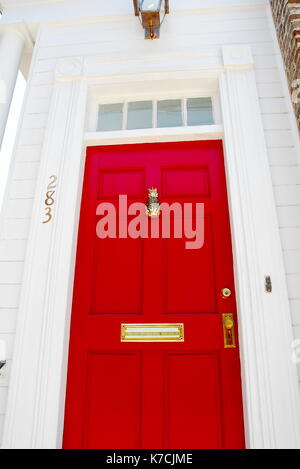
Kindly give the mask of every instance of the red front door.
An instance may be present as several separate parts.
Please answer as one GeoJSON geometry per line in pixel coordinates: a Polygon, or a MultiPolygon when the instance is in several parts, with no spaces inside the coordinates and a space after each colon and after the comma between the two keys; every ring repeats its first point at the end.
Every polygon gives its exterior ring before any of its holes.
{"type": "MultiPolygon", "coordinates": [[[[72,317],[64,437],[64,448],[169,448],[173,449],[200,448],[242,448],[244,444],[240,367],[236,325],[236,348],[224,348],[223,313],[233,313],[236,322],[236,315],[231,240],[222,146],[222,141],[160,143],[88,148],[80,220],[72,317]],[[108,202],[114,204],[118,216],[118,195],[128,195],[128,204],[135,202],[147,202],[148,190],[151,186],[158,189],[160,203],[204,203],[205,234],[203,247],[199,249],[186,249],[186,238],[173,238],[167,239],[120,238],[118,231],[115,238],[99,239],[96,235],[96,225],[100,218],[95,212],[99,203],[108,202]],[[121,342],[120,336],[122,323],[139,324],[184,324],[184,342],[121,342]],[[221,293],[224,287],[231,289],[232,295],[225,298],[221,293]]],[[[128,215],[128,224],[134,217],[128,215]]]]}

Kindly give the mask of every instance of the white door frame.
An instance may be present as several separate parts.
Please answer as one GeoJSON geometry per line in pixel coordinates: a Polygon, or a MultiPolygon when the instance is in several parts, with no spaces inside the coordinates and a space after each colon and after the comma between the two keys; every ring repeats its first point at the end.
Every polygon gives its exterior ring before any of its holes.
{"type": "MultiPolygon", "coordinates": [[[[252,52],[249,46],[227,46],[222,48],[224,66],[218,72],[224,131],[225,160],[230,208],[240,335],[243,394],[247,448],[300,448],[300,407],[296,369],[291,359],[292,330],[283,260],[269,166],[253,66],[252,52]],[[271,275],[273,289],[272,293],[266,293],[264,278],[271,275]]],[[[99,136],[85,135],[85,112],[88,100],[90,77],[86,74],[84,58],[78,57],[57,62],[53,95],[42,155],[31,224],[20,305],[3,443],[4,448],[60,448],[62,440],[69,332],[75,257],[85,149],[85,144],[95,143],[106,144],[99,136]],[[52,174],[58,177],[52,221],[45,225],[45,194],[52,174]]],[[[223,129],[219,126],[204,129],[203,133],[185,129],[180,131],[180,139],[220,138],[223,129]]],[[[177,139],[177,133],[153,131],[142,141],[157,141],[163,139],[177,139]]],[[[119,143],[136,141],[132,134],[119,138],[119,143]]],[[[142,139],[140,132],[135,139],[142,139]]]]}

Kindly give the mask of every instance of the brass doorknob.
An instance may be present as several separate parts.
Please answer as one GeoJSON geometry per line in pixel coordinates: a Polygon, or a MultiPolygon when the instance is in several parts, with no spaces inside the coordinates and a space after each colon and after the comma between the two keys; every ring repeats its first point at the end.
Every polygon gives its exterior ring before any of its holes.
{"type": "Polygon", "coordinates": [[[224,322],[224,327],[227,329],[232,329],[234,325],[234,323],[232,319],[228,318],[226,318],[224,322]]]}
{"type": "Polygon", "coordinates": [[[223,288],[221,292],[223,298],[226,299],[224,298],[228,298],[230,297],[232,293],[230,289],[226,287],[227,288],[223,288]]]}

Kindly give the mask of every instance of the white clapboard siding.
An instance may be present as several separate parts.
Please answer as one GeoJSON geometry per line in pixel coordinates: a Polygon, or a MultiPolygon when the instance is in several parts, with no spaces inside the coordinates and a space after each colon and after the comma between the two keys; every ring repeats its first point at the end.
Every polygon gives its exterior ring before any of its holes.
{"type": "MultiPolygon", "coordinates": [[[[2,368],[0,376],[0,388],[8,386],[10,373],[11,367],[12,359],[7,359],[6,364],[4,368],[2,368]]],[[[14,334],[10,334],[11,337],[14,337],[14,334]]],[[[1,439],[0,441],[1,442],[1,439]]],[[[1,446],[1,443],[0,444],[1,446]]]]}
{"type": "Polygon", "coordinates": [[[27,114],[34,113],[32,114],[41,113],[48,113],[50,104],[50,96],[45,96],[47,97],[33,97],[29,99],[26,107],[26,112],[27,114]]]}
{"type": "MultiPolygon", "coordinates": [[[[32,210],[32,199],[8,199],[6,205],[6,210],[4,215],[8,218],[30,218],[32,210]]],[[[0,245],[0,252],[1,254],[1,243],[0,245]]],[[[0,261],[2,259],[0,254],[0,261]]]]}
{"type": "MultiPolygon", "coordinates": [[[[277,64],[276,56],[274,55],[259,55],[255,56],[254,54],[254,63],[257,70],[262,69],[272,69],[276,68],[277,64]]],[[[262,97],[269,97],[267,96],[259,96],[262,97]]]]}
{"type": "Polygon", "coordinates": [[[273,98],[260,98],[260,105],[263,116],[264,114],[283,113],[287,113],[287,104],[285,98],[281,97],[277,98],[271,97],[273,98]]]}
{"type": "MultiPolygon", "coordinates": [[[[171,72],[174,68],[174,57],[159,57],[145,62],[144,58],[140,58],[135,60],[124,60],[111,63],[107,62],[87,63],[87,73],[92,76],[99,76],[99,64],[101,64],[101,77],[121,74],[128,74],[129,68],[133,74],[138,73],[152,73],[171,72]]],[[[186,54],[179,57],[177,55],[177,60],[181,68],[187,71],[193,71],[200,68],[205,69],[207,68],[212,69],[219,69],[222,65],[221,57],[208,57],[198,56],[188,58],[186,54]]]]}
{"type": "Polygon", "coordinates": [[[32,81],[32,84],[35,85],[48,85],[52,83],[53,81],[53,71],[42,71],[34,74],[32,81]]]}
{"type": "Polygon", "coordinates": [[[300,274],[287,274],[287,281],[288,285],[289,293],[291,299],[300,298],[300,274]]]}
{"type": "Polygon", "coordinates": [[[0,341],[4,341],[6,345],[6,358],[9,360],[11,360],[13,356],[13,346],[15,338],[15,334],[13,333],[1,333],[0,331],[0,341]]]}
{"type": "Polygon", "coordinates": [[[47,99],[48,101],[48,106],[51,97],[52,91],[52,86],[50,85],[34,85],[30,87],[30,91],[28,96],[28,100],[29,102],[33,99],[41,100],[42,99],[47,99]]]}
{"type": "MultiPolygon", "coordinates": [[[[284,258],[286,270],[287,274],[300,274],[300,250],[287,250],[285,251],[284,252],[284,258]]],[[[299,292],[299,298],[300,296],[300,290],[299,292]]],[[[300,315],[300,311],[299,309],[299,313],[300,315]]]]}
{"type": "MultiPolygon", "coordinates": [[[[5,418],[4,414],[0,414],[0,443],[2,440],[3,431],[4,423],[4,416],[5,418]]],[[[1,448],[1,443],[0,446],[1,448]]]]}
{"type": "Polygon", "coordinates": [[[300,339],[300,328],[299,326],[295,326],[294,329],[295,335],[295,339],[300,339]]]}
{"type": "Polygon", "coordinates": [[[41,145],[34,145],[30,144],[32,145],[19,145],[16,151],[16,160],[18,163],[25,162],[38,162],[40,161],[41,149],[41,145]]]}
{"type": "Polygon", "coordinates": [[[267,130],[289,130],[291,129],[291,125],[289,117],[287,114],[270,114],[266,115],[263,115],[263,121],[264,129],[267,130]]]}
{"type": "Polygon", "coordinates": [[[289,147],[293,147],[293,135],[291,131],[283,130],[277,130],[275,131],[271,130],[267,130],[269,131],[265,131],[265,135],[268,148],[289,147]]]}
{"type": "MultiPolygon", "coordinates": [[[[168,21],[164,25],[164,34],[169,37],[181,35],[185,36],[193,34],[210,35],[217,33],[224,32],[232,33],[234,29],[245,32],[264,31],[266,22],[264,12],[260,19],[256,14],[253,18],[240,15],[234,20],[228,13],[224,15],[216,15],[215,20],[211,23],[211,15],[200,14],[181,16],[173,15],[168,17],[168,21]]],[[[55,31],[55,34],[44,35],[41,40],[40,46],[45,47],[56,46],[62,43],[72,44],[95,43],[108,40],[115,41],[123,40],[124,34],[124,28],[128,29],[126,37],[130,39],[130,31],[132,32],[138,24],[135,18],[127,18],[122,21],[104,22],[88,25],[80,25],[77,32],[72,28],[65,27],[62,32],[55,31]]]]}
{"type": "Polygon", "coordinates": [[[30,145],[34,144],[37,145],[41,145],[43,141],[44,135],[44,129],[23,129],[20,134],[19,141],[21,145],[30,145]]]}
{"type": "Polygon", "coordinates": [[[290,300],[292,317],[292,321],[294,326],[300,326],[300,298],[298,299],[294,299],[290,300]]]}
{"type": "Polygon", "coordinates": [[[268,152],[269,160],[271,166],[277,166],[275,165],[282,166],[297,166],[296,152],[294,147],[279,147],[277,148],[268,148],[268,152]]]}
{"type": "Polygon", "coordinates": [[[3,415],[5,411],[5,408],[7,399],[8,389],[4,387],[3,387],[1,388],[0,389],[0,415],[3,415]]]}
{"type": "MultiPolygon", "coordinates": [[[[28,219],[15,219],[11,218],[9,219],[4,219],[1,236],[3,240],[4,239],[19,240],[23,240],[27,239],[28,235],[30,221],[29,217],[28,219]]],[[[1,264],[0,266],[0,272],[1,270],[1,264]]]]}
{"type": "MultiPolygon", "coordinates": [[[[5,261],[1,261],[0,264],[0,284],[21,284],[23,272],[24,264],[22,261],[16,262],[15,260],[14,262],[10,261],[11,262],[5,261]]],[[[2,330],[1,327],[1,321],[0,324],[0,330],[2,330]]]]}
{"type": "Polygon", "coordinates": [[[283,249],[288,250],[295,250],[300,249],[300,227],[281,227],[280,230],[281,241],[282,243],[283,249]]]}
{"type": "MultiPolygon", "coordinates": [[[[25,257],[26,248],[26,244],[27,244],[25,240],[0,240],[0,261],[23,261],[25,257]]],[[[2,305],[2,301],[0,305],[1,307],[2,305]]]]}
{"type": "Polygon", "coordinates": [[[33,198],[35,189],[36,182],[35,178],[31,180],[13,180],[10,186],[9,195],[10,199],[24,199],[33,198]]]}
{"type": "Polygon", "coordinates": [[[38,161],[19,161],[17,158],[14,168],[12,178],[15,180],[25,180],[36,179],[37,175],[38,175],[39,163],[38,161]]]}
{"type": "Polygon", "coordinates": [[[300,206],[285,206],[283,207],[278,207],[277,210],[279,222],[279,226],[282,227],[299,227],[300,225],[300,206]]]}
{"type": "Polygon", "coordinates": [[[280,83],[281,77],[280,79],[280,74],[278,69],[274,68],[275,69],[264,69],[256,70],[255,73],[256,78],[257,82],[262,84],[267,83],[269,84],[274,83],[280,83]]]}
{"type": "MultiPolygon", "coordinates": [[[[274,187],[274,192],[276,204],[278,206],[283,206],[296,205],[300,206],[300,185],[294,185],[287,183],[290,185],[282,185],[274,187]]],[[[297,167],[293,170],[296,171],[296,177],[297,175],[298,169],[297,167]]],[[[285,169],[290,168],[295,168],[292,166],[290,167],[285,167],[285,169]]],[[[275,170],[273,166],[272,171],[275,170]]],[[[279,165],[277,168],[280,169],[279,165]]]]}
{"type": "Polygon", "coordinates": [[[20,290],[20,284],[14,284],[7,283],[3,284],[0,284],[0,291],[1,305],[5,308],[17,308],[19,304],[20,290]]]}
{"type": "Polygon", "coordinates": [[[258,83],[258,93],[260,98],[280,98],[284,97],[284,93],[283,88],[281,83],[258,83]]]}
{"type": "Polygon", "coordinates": [[[271,166],[271,171],[273,182],[273,184],[278,186],[281,185],[290,185],[295,186],[300,183],[298,169],[297,165],[293,166],[288,166],[283,165],[281,166],[271,166]]]}
{"type": "Polygon", "coordinates": [[[32,113],[28,114],[28,112],[24,117],[22,125],[23,129],[43,129],[46,127],[48,115],[47,113],[32,113]]]}
{"type": "MultiPolygon", "coordinates": [[[[15,333],[18,309],[16,308],[0,308],[0,317],[1,333],[6,334],[10,333],[11,334],[15,333]]],[[[1,386],[1,381],[0,384],[1,386]]]]}
{"type": "Polygon", "coordinates": [[[300,376],[300,358],[299,360],[300,354],[300,326],[296,326],[293,328],[294,330],[295,344],[292,344],[295,346],[296,356],[298,364],[298,372],[300,376]]]}
{"type": "Polygon", "coordinates": [[[197,44],[197,48],[203,46],[209,47],[210,45],[252,43],[262,43],[272,41],[271,36],[268,30],[247,31],[215,32],[202,34],[198,25],[198,30],[191,34],[180,36],[175,31],[173,35],[169,35],[165,32],[166,39],[163,43],[158,41],[156,43],[151,41],[144,42],[136,40],[136,33],[129,31],[126,35],[126,41],[122,41],[123,30],[120,37],[105,37],[96,42],[90,42],[75,44],[62,44],[59,46],[40,47],[37,58],[50,59],[58,57],[72,56],[75,50],[77,55],[84,55],[88,56],[97,55],[109,58],[109,54],[114,54],[118,53],[126,56],[129,51],[138,55],[147,53],[147,57],[153,53],[162,55],[171,51],[186,54],[192,44],[197,44]]]}
{"type": "Polygon", "coordinates": [[[37,60],[35,66],[34,71],[34,75],[42,72],[46,72],[54,74],[53,73],[54,68],[55,70],[56,59],[54,58],[55,59],[51,59],[45,60],[47,59],[41,60],[42,59],[37,60]]]}

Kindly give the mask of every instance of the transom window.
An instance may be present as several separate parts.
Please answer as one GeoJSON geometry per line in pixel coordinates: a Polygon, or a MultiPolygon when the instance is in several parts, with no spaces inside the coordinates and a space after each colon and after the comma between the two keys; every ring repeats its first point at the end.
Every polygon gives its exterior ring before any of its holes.
{"type": "Polygon", "coordinates": [[[212,100],[210,97],[200,98],[170,99],[155,101],[147,100],[108,104],[99,104],[98,119],[97,131],[111,131],[141,129],[189,126],[210,125],[214,124],[212,100]]]}

